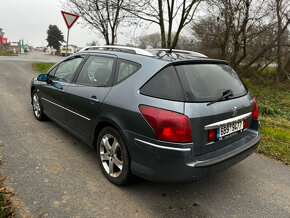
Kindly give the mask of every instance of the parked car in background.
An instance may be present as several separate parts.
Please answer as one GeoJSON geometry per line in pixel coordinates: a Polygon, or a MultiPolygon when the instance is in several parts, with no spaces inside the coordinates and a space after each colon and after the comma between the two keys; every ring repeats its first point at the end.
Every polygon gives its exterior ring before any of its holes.
{"type": "Polygon", "coordinates": [[[31,81],[31,99],[35,118],[40,121],[47,117],[54,121],[97,150],[98,158],[102,170],[107,179],[113,183],[118,185],[126,183],[132,174],[149,180],[161,182],[190,182],[223,170],[241,161],[253,152],[261,139],[258,132],[259,125],[257,103],[239,77],[226,61],[210,59],[199,53],[180,50],[153,49],[149,51],[135,48],[118,46],[95,46],[85,48],[52,67],[46,74],[42,74],[31,81]]]}
{"type": "Polygon", "coordinates": [[[24,52],[30,52],[30,49],[27,45],[26,47],[25,45],[24,52]]]}

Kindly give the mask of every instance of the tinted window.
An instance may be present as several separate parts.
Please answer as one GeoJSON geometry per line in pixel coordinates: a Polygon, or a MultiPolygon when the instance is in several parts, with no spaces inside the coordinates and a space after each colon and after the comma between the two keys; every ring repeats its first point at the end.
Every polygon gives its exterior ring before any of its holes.
{"type": "Polygon", "coordinates": [[[236,73],[230,66],[222,64],[190,64],[188,65],[180,65],[175,67],[181,79],[182,84],[185,91],[186,99],[188,101],[211,101],[221,96],[224,91],[231,89],[235,98],[243,95],[247,93],[247,92],[244,86],[236,73]]]}
{"type": "Polygon", "coordinates": [[[76,83],[85,85],[94,86],[105,86],[108,82],[111,77],[113,70],[114,59],[113,58],[94,56],[90,56],[84,65],[77,79],[76,83]]]}
{"type": "Polygon", "coordinates": [[[141,88],[140,93],[146,95],[158,98],[166,99],[170,100],[183,101],[183,98],[181,89],[179,81],[175,70],[173,66],[171,66],[162,70],[154,76],[141,88]]]}
{"type": "Polygon", "coordinates": [[[141,66],[139,64],[131,62],[125,61],[120,60],[118,69],[118,73],[117,82],[119,82],[125,79],[134,73],[138,70],[139,70],[141,66]]]}
{"type": "Polygon", "coordinates": [[[53,79],[58,81],[67,82],[71,82],[73,78],[74,74],[74,73],[81,62],[83,58],[81,57],[76,57],[76,58],[68,60],[59,64],[57,69],[54,75],[53,79]]]}

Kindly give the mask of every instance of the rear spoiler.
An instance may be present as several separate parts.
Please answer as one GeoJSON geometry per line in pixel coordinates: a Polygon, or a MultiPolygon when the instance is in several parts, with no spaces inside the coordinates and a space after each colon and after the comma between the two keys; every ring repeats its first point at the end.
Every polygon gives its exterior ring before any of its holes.
{"type": "Polygon", "coordinates": [[[183,60],[173,61],[172,64],[174,65],[178,65],[195,64],[222,64],[229,65],[229,63],[228,62],[224,60],[213,59],[203,58],[205,59],[197,58],[199,59],[183,60]]]}

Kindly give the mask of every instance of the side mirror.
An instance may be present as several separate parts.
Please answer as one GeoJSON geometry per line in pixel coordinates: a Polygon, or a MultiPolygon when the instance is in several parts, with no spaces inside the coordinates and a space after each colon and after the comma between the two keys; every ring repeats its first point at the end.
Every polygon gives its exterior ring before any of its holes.
{"type": "Polygon", "coordinates": [[[51,84],[58,89],[61,89],[62,91],[63,87],[60,83],[56,82],[52,82],[51,84]]]}
{"type": "Polygon", "coordinates": [[[47,81],[47,74],[40,74],[39,76],[38,74],[37,80],[40,81],[47,81]]]}

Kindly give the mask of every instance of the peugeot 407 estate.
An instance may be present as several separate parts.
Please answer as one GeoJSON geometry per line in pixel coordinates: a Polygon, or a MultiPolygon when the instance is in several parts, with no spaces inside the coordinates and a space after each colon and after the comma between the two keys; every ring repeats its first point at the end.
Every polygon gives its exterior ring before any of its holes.
{"type": "Polygon", "coordinates": [[[113,183],[118,185],[126,183],[132,174],[152,181],[165,182],[189,182],[223,170],[241,161],[253,152],[261,139],[258,132],[259,125],[257,103],[237,74],[226,61],[211,59],[199,53],[189,51],[160,49],[144,50],[135,48],[118,46],[95,46],[88,47],[56,64],[45,74],[40,75],[31,81],[31,99],[34,115],[37,120],[43,120],[49,118],[79,138],[88,145],[96,149],[99,163],[106,178],[113,183]]]}

